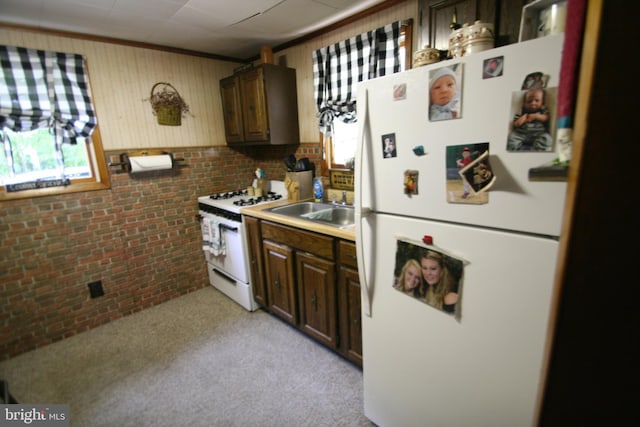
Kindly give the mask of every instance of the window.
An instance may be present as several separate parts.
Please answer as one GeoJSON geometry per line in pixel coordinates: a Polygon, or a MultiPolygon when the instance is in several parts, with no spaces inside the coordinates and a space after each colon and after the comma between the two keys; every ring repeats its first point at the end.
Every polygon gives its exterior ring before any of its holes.
{"type": "Polygon", "coordinates": [[[89,87],[83,58],[79,55],[43,51],[16,47],[0,46],[0,200],[14,199],[109,188],[109,180],[95,114],[91,103],[89,87]]]}
{"type": "Polygon", "coordinates": [[[402,71],[410,67],[410,49],[412,37],[412,21],[397,22],[321,49],[314,53],[314,92],[319,115],[319,127],[322,135],[323,155],[322,167],[323,173],[328,169],[350,168],[353,164],[358,138],[358,126],[356,122],[356,102],[357,82],[391,73],[402,71]]]}
{"type": "Polygon", "coordinates": [[[330,168],[348,168],[353,165],[358,141],[358,123],[345,123],[337,119],[333,125],[333,133],[332,137],[328,139],[328,146],[325,151],[330,155],[326,156],[331,160],[330,164],[330,168]]]}

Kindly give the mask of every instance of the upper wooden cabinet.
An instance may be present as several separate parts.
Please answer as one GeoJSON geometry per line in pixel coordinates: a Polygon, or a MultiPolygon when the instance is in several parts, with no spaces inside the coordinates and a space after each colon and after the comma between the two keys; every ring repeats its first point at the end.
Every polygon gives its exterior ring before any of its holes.
{"type": "Polygon", "coordinates": [[[240,88],[239,77],[234,75],[220,80],[220,87],[222,102],[224,121],[226,139],[228,143],[239,142],[244,140],[243,122],[240,95],[240,88]]]}
{"type": "Polygon", "coordinates": [[[296,74],[294,69],[272,64],[261,64],[252,68],[241,71],[220,81],[226,140],[229,145],[274,145],[299,144],[299,130],[297,97],[296,74]]]}
{"type": "Polygon", "coordinates": [[[448,41],[451,30],[450,26],[455,13],[457,17],[457,22],[460,26],[466,23],[472,24],[477,20],[493,23],[495,30],[495,47],[518,42],[520,20],[523,6],[529,1],[525,0],[511,0],[507,1],[493,0],[419,0],[420,25],[418,50],[427,44],[439,50],[448,50],[448,41]]]}

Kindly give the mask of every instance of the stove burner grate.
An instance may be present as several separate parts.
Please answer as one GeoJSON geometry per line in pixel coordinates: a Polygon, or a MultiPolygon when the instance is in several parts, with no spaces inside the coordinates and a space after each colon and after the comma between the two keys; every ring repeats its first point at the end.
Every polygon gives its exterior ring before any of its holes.
{"type": "Polygon", "coordinates": [[[233,201],[233,204],[237,206],[249,206],[264,202],[279,200],[283,196],[270,191],[267,195],[261,196],[252,197],[247,199],[243,198],[233,201]]]}
{"type": "Polygon", "coordinates": [[[248,194],[246,189],[242,190],[240,190],[225,192],[218,193],[210,195],[209,198],[213,199],[214,200],[224,200],[229,199],[240,196],[245,196],[248,194]]]}

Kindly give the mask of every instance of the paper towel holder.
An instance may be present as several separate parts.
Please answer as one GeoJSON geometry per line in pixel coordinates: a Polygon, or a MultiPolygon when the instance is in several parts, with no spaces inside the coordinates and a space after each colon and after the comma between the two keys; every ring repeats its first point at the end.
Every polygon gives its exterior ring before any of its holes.
{"type": "Polygon", "coordinates": [[[164,151],[156,150],[144,150],[127,153],[121,153],[119,156],[120,162],[109,162],[108,166],[112,167],[116,166],[120,166],[122,171],[126,172],[131,173],[132,168],[131,167],[130,157],[150,156],[161,155],[168,155],[171,159],[172,169],[176,167],[177,162],[184,161],[184,158],[175,158],[172,153],[164,151]]]}

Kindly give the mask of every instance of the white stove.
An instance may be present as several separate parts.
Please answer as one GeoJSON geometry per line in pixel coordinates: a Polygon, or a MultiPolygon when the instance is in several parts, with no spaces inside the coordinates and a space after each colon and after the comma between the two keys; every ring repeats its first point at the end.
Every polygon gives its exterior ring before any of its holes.
{"type": "Polygon", "coordinates": [[[202,230],[203,250],[207,264],[210,284],[228,296],[249,311],[253,311],[259,308],[253,297],[249,267],[249,260],[245,233],[240,212],[240,208],[281,200],[286,194],[283,181],[270,181],[270,191],[261,196],[249,196],[247,189],[219,193],[198,197],[199,215],[202,230]]]}
{"type": "Polygon", "coordinates": [[[240,214],[240,208],[279,200],[286,196],[286,193],[283,181],[271,181],[270,182],[270,190],[265,194],[261,196],[249,196],[247,189],[217,193],[206,196],[197,197],[201,210],[206,210],[208,206],[214,209],[210,209],[211,213],[233,217],[233,215],[225,215],[225,211],[232,214],[240,214]]]}

